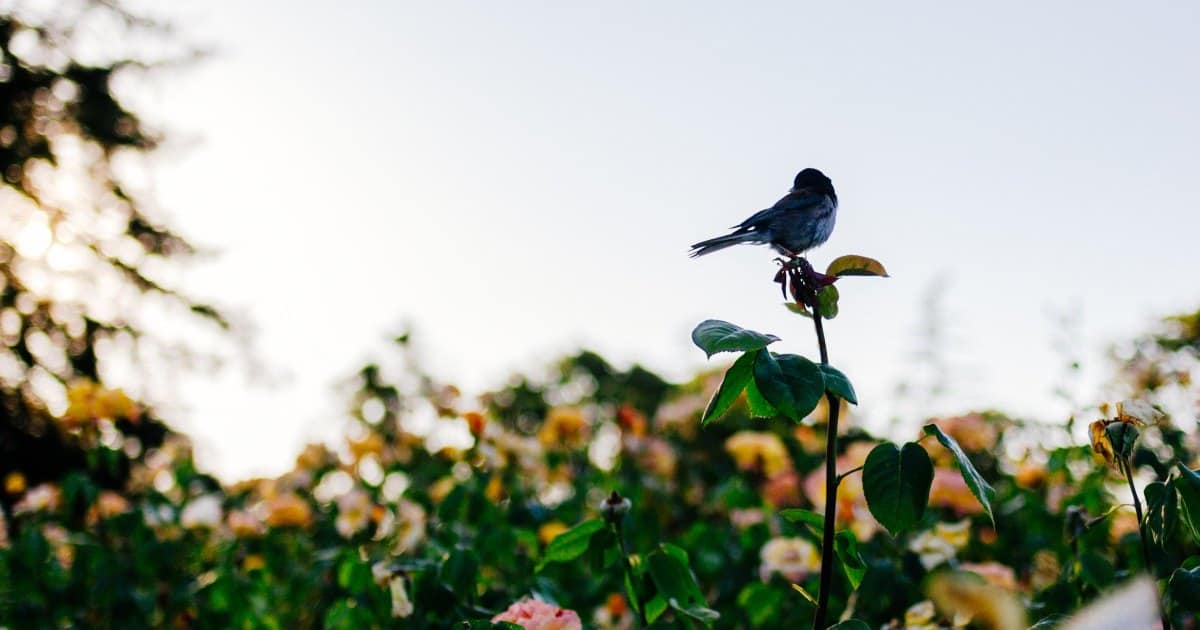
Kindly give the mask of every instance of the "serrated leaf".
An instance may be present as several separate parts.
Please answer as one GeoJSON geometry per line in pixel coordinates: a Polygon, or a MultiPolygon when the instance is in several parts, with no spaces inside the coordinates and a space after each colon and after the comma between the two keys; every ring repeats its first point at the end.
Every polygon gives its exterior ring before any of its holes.
{"type": "Polygon", "coordinates": [[[819,364],[819,368],[823,374],[825,386],[826,390],[841,398],[852,404],[858,405],[857,397],[852,385],[848,378],[839,370],[827,364],[819,364]]]}
{"type": "Polygon", "coordinates": [[[933,465],[926,451],[916,443],[907,443],[901,448],[890,442],[886,442],[874,447],[865,461],[863,472],[863,490],[870,511],[877,521],[894,535],[913,528],[923,518],[933,477],[933,465]]]}
{"type": "Polygon", "coordinates": [[[569,562],[581,556],[587,551],[593,536],[604,528],[604,523],[598,519],[592,519],[583,522],[576,526],[558,535],[549,544],[544,555],[535,570],[539,571],[546,565],[553,562],[569,562]]]}
{"type": "Polygon", "coordinates": [[[888,277],[886,270],[880,262],[869,257],[854,255],[846,255],[837,258],[830,263],[825,273],[834,276],[869,276],[888,277]]]}
{"type": "Polygon", "coordinates": [[[745,329],[725,321],[709,319],[702,322],[696,326],[692,333],[692,340],[699,348],[706,352],[708,357],[720,352],[749,351],[761,349],[780,339],[774,335],[760,333],[751,330],[745,329]]]}
{"type": "Polygon", "coordinates": [[[756,357],[754,365],[754,381],[760,393],[780,414],[798,422],[814,410],[824,392],[824,378],[819,367],[804,357],[789,354],[777,355],[768,351],[762,351],[756,357]]]}
{"type": "Polygon", "coordinates": [[[762,349],[745,353],[736,360],[726,372],[721,384],[713,396],[705,410],[701,420],[702,426],[725,412],[737,399],[746,388],[753,378],[753,366],[755,358],[762,349]]]}
{"type": "Polygon", "coordinates": [[[838,313],[838,302],[840,295],[838,290],[835,285],[830,284],[820,289],[817,295],[817,303],[819,311],[824,319],[834,319],[838,313]]]}
{"type": "Polygon", "coordinates": [[[991,503],[995,495],[995,491],[976,469],[959,444],[934,424],[924,426],[924,434],[933,436],[945,447],[951,452],[962,475],[970,490],[982,506],[994,525],[995,521],[991,503]]]}

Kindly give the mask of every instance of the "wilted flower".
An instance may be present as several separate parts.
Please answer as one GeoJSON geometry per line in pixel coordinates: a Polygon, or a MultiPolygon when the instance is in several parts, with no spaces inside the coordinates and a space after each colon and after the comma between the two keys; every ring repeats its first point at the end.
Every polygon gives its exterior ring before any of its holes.
{"type": "Polygon", "coordinates": [[[215,529],[222,521],[222,498],[215,494],[208,494],[190,500],[180,513],[180,525],[188,529],[203,527],[215,529]]]}
{"type": "Polygon", "coordinates": [[[504,612],[499,614],[492,618],[492,623],[509,622],[517,624],[528,630],[582,630],[581,620],[576,612],[558,607],[552,604],[531,598],[526,598],[514,603],[504,612]]]}
{"type": "Polygon", "coordinates": [[[306,527],[311,523],[312,515],[311,507],[305,500],[293,493],[289,493],[273,497],[266,501],[266,523],[272,527],[306,527]]]}
{"type": "Polygon", "coordinates": [[[1115,452],[1114,447],[1107,433],[1107,428],[1114,421],[1104,420],[1099,420],[1089,424],[1089,429],[1090,441],[1093,452],[1093,456],[1098,463],[1105,463],[1111,465],[1115,462],[1115,452]]]}
{"type": "Polygon", "coordinates": [[[791,460],[782,441],[778,436],[772,433],[749,431],[739,431],[728,438],[725,443],[725,449],[734,459],[738,468],[747,471],[757,471],[768,477],[791,467],[791,460]]]}
{"type": "Polygon", "coordinates": [[[759,571],[760,577],[765,583],[773,573],[778,573],[791,582],[798,582],[808,575],[820,570],[820,558],[816,547],[810,542],[802,538],[789,538],[779,537],[768,541],[762,548],[760,552],[761,565],[759,571]]]}
{"type": "Polygon", "coordinates": [[[369,520],[372,505],[367,493],[357,487],[337,497],[338,515],[335,521],[335,526],[340,535],[348,539],[366,527],[369,520]]]}
{"type": "Polygon", "coordinates": [[[588,435],[588,425],[582,414],[578,409],[570,408],[555,408],[550,410],[538,434],[538,438],[545,447],[571,449],[580,447],[586,442],[588,435]]]}
{"type": "Polygon", "coordinates": [[[14,515],[46,511],[56,511],[61,503],[61,492],[57,485],[48,482],[39,485],[28,491],[19,502],[14,505],[13,510],[14,515]]]}

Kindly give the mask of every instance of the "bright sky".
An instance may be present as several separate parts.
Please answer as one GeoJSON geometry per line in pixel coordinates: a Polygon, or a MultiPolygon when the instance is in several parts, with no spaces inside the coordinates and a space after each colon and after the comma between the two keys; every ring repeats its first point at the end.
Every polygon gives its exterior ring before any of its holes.
{"type": "Polygon", "coordinates": [[[288,379],[276,387],[248,386],[243,371],[185,383],[174,423],[196,437],[202,464],[229,478],[284,471],[306,439],[334,437],[343,426],[335,385],[368,358],[387,355],[386,339],[410,321],[431,372],[477,392],[585,344],[624,366],[635,360],[677,378],[706,363],[687,335],[696,322],[712,316],[783,336],[779,349],[815,355],[811,325],[782,309],[769,250],[745,247],[690,261],[686,247],[775,202],[801,167],[818,166],[834,180],[842,205],[831,242],[809,256],[820,267],[840,253],[861,253],[883,260],[894,277],[843,281],[842,314],[828,326],[832,360],[852,378],[872,427],[886,433],[891,417],[991,406],[1057,421],[1068,411],[1049,394],[1063,371],[1052,346],[1059,313],[1076,318],[1084,356],[1084,402],[1097,402],[1106,346],[1146,328],[1156,317],[1198,306],[1200,119],[1200,9],[1193,3],[841,3],[620,3],[186,2],[171,4],[181,34],[218,52],[198,67],[166,75],[137,103],[173,132],[182,149],[165,152],[155,170],[156,195],[185,233],[222,254],[189,270],[184,287],[245,313],[255,323],[258,352],[288,379]],[[912,371],[923,296],[942,282],[953,393],[933,407],[911,410],[893,401],[895,386],[912,371]]]}

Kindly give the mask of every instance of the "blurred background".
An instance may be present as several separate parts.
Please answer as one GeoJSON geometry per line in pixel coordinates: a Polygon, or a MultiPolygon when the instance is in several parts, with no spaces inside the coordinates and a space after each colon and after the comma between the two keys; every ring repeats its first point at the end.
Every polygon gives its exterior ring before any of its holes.
{"type": "MultiPolygon", "coordinates": [[[[1200,193],[1193,184],[1200,143],[1198,8],[1184,3],[1144,10],[1129,4],[965,6],[769,4],[747,9],[682,2],[604,5],[209,2],[123,4],[171,30],[133,28],[112,17],[83,17],[83,3],[4,2],[5,12],[72,31],[72,53],[87,65],[136,58],[99,74],[80,68],[67,87],[5,58],[4,84],[10,104],[28,79],[28,108],[8,111],[1,236],[5,244],[5,386],[59,414],[68,406],[66,382],[81,374],[123,388],[195,440],[198,464],[226,479],[281,473],[307,440],[333,438],[343,431],[344,382],[394,337],[408,332],[425,370],[471,394],[585,346],[626,367],[636,361],[680,380],[706,364],[688,336],[696,322],[711,316],[779,335],[787,351],[816,354],[809,323],[782,308],[769,250],[746,247],[691,261],[685,249],[775,202],[803,166],[818,166],[834,180],[842,204],[834,237],[809,256],[818,267],[846,252],[879,258],[893,277],[844,281],[840,316],[828,325],[832,360],[854,380],[869,430],[908,435],[926,416],[988,406],[1055,423],[1109,395],[1112,352],[1163,316],[1196,307],[1200,193]],[[80,142],[51,123],[77,106],[93,142],[80,142]],[[69,353],[61,368],[30,369],[72,342],[98,351],[69,353]],[[53,312],[50,298],[84,305],[53,312]],[[78,96],[110,92],[113,98],[87,103],[78,96]]],[[[61,59],[17,38],[7,48],[55,67],[61,59]]]]}

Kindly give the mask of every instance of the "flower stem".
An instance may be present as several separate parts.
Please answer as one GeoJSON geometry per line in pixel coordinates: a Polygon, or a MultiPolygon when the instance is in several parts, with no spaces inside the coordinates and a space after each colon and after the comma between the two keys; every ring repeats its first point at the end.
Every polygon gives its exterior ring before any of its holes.
{"type": "Polygon", "coordinates": [[[637,595],[637,584],[635,580],[633,568],[626,550],[620,517],[609,521],[616,539],[618,551],[621,557],[623,569],[627,586],[627,595],[631,600],[630,604],[637,614],[640,624],[643,628],[648,626],[644,604],[637,595]]]}
{"type": "MultiPolygon", "coordinates": [[[[1132,478],[1131,462],[1126,458],[1118,457],[1119,466],[1126,479],[1131,492],[1138,525],[1138,532],[1146,571],[1152,579],[1156,579],[1154,567],[1152,563],[1148,540],[1144,525],[1142,508],[1140,499],[1132,478]]],[[[1163,610],[1161,615],[1162,629],[1171,630],[1170,620],[1163,610]]]]}
{"type": "MultiPolygon", "coordinates": [[[[813,626],[814,630],[825,629],[830,595],[833,580],[835,552],[834,548],[838,482],[839,480],[836,469],[838,417],[840,408],[839,399],[831,393],[826,392],[826,398],[828,413],[826,444],[826,465],[824,523],[822,542],[820,582],[817,607],[814,617],[813,626]]],[[[829,364],[828,352],[819,308],[814,308],[812,317],[818,342],[821,364],[829,364]]]]}

